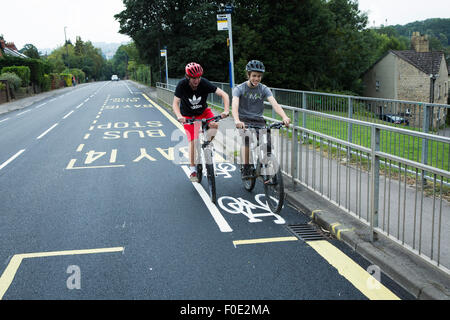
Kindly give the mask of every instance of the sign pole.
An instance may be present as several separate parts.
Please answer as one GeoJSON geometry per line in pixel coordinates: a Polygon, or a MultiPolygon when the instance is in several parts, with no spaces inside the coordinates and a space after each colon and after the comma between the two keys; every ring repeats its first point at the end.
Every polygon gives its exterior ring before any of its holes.
{"type": "Polygon", "coordinates": [[[168,58],[167,47],[165,47],[165,56],[166,72],[166,79],[167,89],[169,84],[168,77],[168,64],[167,60],[168,58]]]}
{"type": "Polygon", "coordinates": [[[168,80],[168,72],[167,55],[167,48],[165,45],[164,49],[160,50],[160,54],[165,57],[166,74],[166,82],[167,88],[169,83],[168,80]]]}
{"type": "Polygon", "coordinates": [[[231,5],[226,5],[225,8],[224,12],[221,13],[223,14],[218,14],[217,17],[218,29],[219,31],[224,30],[228,30],[228,38],[229,54],[230,55],[229,66],[230,84],[231,90],[234,86],[234,64],[233,51],[232,28],[231,15],[233,8],[231,5]]]}
{"type": "Polygon", "coordinates": [[[228,29],[229,38],[229,42],[230,66],[230,86],[232,90],[234,87],[234,66],[233,47],[232,34],[232,30],[231,13],[227,13],[228,29]]]}

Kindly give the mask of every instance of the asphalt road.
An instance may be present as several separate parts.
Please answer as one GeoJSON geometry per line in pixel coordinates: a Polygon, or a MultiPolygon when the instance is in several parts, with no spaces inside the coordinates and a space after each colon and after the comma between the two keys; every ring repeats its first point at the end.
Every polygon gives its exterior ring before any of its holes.
{"type": "Polygon", "coordinates": [[[68,93],[41,101],[24,109],[0,115],[0,298],[7,300],[26,299],[148,299],[169,300],[178,299],[221,300],[258,299],[281,300],[363,300],[375,298],[370,292],[383,292],[377,297],[408,299],[413,298],[383,274],[380,279],[381,285],[362,278],[352,279],[359,267],[366,276],[373,266],[337,241],[330,239],[313,242],[304,241],[294,236],[287,226],[307,223],[311,220],[286,204],[279,216],[272,214],[265,206],[262,187],[259,183],[251,194],[243,189],[238,172],[233,164],[221,164],[217,180],[218,206],[211,206],[205,198],[206,180],[196,187],[186,176],[183,154],[176,151],[185,144],[182,133],[168,115],[128,81],[97,83],[76,87],[68,93]]]}

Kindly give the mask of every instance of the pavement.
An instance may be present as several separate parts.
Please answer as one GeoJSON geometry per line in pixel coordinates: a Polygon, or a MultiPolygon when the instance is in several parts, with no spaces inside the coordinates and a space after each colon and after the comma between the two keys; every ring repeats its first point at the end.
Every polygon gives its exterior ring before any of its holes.
{"type": "MultiPolygon", "coordinates": [[[[287,201],[300,212],[307,216],[323,230],[344,243],[372,263],[378,266],[382,272],[395,281],[418,299],[425,300],[450,300],[450,275],[424,260],[383,235],[378,235],[376,241],[370,242],[371,233],[369,227],[318,195],[302,186],[292,184],[291,179],[287,178],[285,184],[287,201]]],[[[229,138],[230,132],[235,132],[232,117],[220,121],[220,126],[215,141],[226,153],[233,153],[236,148],[237,139],[229,138]],[[227,139],[222,139],[225,135],[226,130],[227,139]]],[[[0,104],[0,114],[23,108],[41,100],[75,88],[69,87],[40,94],[12,102],[0,104]]],[[[157,100],[156,89],[138,83],[132,82],[138,89],[145,93],[151,98],[157,100]]],[[[172,108],[167,108],[170,113],[172,108]]]]}
{"type": "Polygon", "coordinates": [[[13,111],[22,109],[27,107],[35,103],[48,98],[69,92],[75,89],[87,84],[81,84],[74,87],[67,87],[53,90],[38,94],[35,94],[31,96],[24,98],[1,104],[0,105],[0,114],[7,113],[13,111]]]}

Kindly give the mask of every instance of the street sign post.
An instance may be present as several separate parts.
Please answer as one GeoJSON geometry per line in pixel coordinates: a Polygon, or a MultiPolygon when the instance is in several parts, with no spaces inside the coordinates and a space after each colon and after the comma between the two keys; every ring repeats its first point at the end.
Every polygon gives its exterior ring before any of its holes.
{"type": "Polygon", "coordinates": [[[233,49],[232,34],[232,30],[231,15],[233,7],[228,5],[225,8],[225,14],[221,13],[222,14],[217,14],[217,22],[218,30],[220,31],[224,31],[228,30],[228,42],[230,58],[229,63],[230,84],[231,90],[234,86],[234,66],[233,49]]]}
{"type": "Polygon", "coordinates": [[[166,73],[166,83],[168,87],[168,72],[167,55],[167,49],[165,46],[165,49],[161,49],[160,52],[162,57],[165,57],[166,73]]]}

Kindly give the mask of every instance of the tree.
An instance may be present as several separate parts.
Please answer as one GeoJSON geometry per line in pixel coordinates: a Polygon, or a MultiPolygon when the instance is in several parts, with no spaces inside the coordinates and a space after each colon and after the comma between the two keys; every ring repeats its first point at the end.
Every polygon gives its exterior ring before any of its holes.
{"type": "Polygon", "coordinates": [[[19,51],[23,54],[29,57],[30,58],[39,59],[40,57],[38,50],[33,44],[27,44],[19,51]]]}

